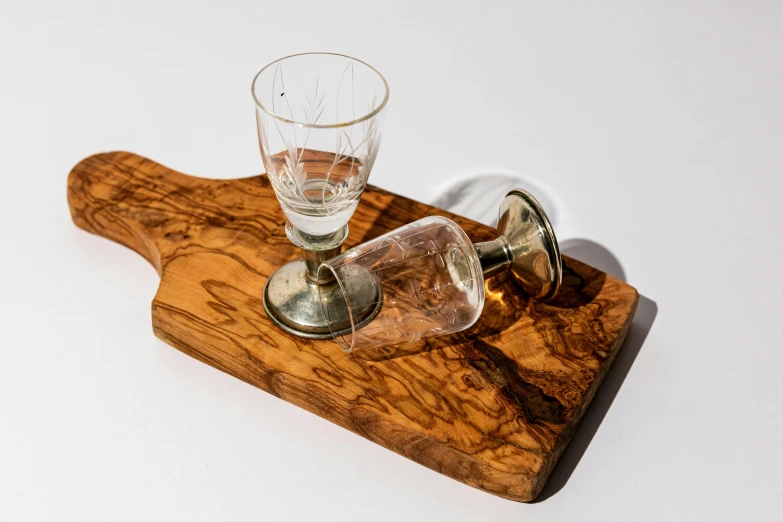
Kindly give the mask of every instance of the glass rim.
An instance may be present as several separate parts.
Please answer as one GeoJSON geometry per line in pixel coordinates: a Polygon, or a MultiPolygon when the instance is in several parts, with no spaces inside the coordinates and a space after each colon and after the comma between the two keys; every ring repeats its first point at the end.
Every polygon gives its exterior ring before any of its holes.
{"type": "Polygon", "coordinates": [[[389,98],[389,86],[384,76],[375,68],[369,64],[354,57],[338,53],[322,52],[304,52],[285,56],[273,61],[266,65],[256,73],[251,84],[251,92],[256,106],[273,118],[286,123],[306,128],[312,128],[325,129],[347,127],[367,120],[379,114],[383,109],[387,103],[389,98]],[[295,121],[277,114],[262,104],[256,95],[255,87],[259,76],[271,66],[284,60],[301,56],[313,56],[316,55],[324,55],[344,57],[362,64],[377,74],[383,82],[385,92],[383,100],[378,107],[369,113],[359,118],[346,122],[340,122],[333,124],[313,124],[295,121]]]}
{"type": "Polygon", "coordinates": [[[333,327],[333,323],[330,319],[321,296],[321,288],[319,285],[319,300],[326,322],[334,341],[338,344],[338,347],[346,353],[353,352],[355,341],[355,335],[356,329],[353,310],[343,283],[336,271],[334,267],[327,262],[322,262],[319,266],[318,271],[319,279],[321,270],[328,268],[335,279],[340,291],[339,293],[345,302],[350,324],[350,329],[337,330],[333,327]],[[351,336],[350,343],[346,342],[343,336],[350,332],[351,336]]]}

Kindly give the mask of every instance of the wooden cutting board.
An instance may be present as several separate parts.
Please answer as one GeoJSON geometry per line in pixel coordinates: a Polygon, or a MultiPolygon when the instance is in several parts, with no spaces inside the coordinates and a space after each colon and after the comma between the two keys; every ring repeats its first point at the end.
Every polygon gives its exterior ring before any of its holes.
{"type": "MultiPolygon", "coordinates": [[[[284,233],[285,220],[266,175],[226,181],[190,177],[131,153],[114,152],[91,156],[75,166],[68,177],[68,200],[75,225],[135,250],[155,266],[162,279],[152,303],[152,324],[155,335],[183,352],[432,469],[471,486],[516,501],[530,501],[538,495],[614,359],[629,328],[639,295],[632,286],[566,257],[563,287],[555,303],[543,304],[521,294],[510,279],[500,276],[486,282],[486,305],[479,323],[461,334],[427,340],[398,349],[346,355],[331,341],[309,341],[281,332],[264,314],[261,298],[265,281],[276,268],[299,255],[284,233]]],[[[493,228],[368,185],[351,223],[347,248],[428,215],[439,214],[455,219],[475,242],[495,239],[493,228]]]]}

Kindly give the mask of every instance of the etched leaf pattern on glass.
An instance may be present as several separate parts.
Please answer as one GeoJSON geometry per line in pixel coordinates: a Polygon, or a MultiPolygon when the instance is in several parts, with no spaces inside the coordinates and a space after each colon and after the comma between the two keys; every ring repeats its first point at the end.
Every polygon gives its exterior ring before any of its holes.
{"type": "Polygon", "coordinates": [[[346,289],[345,297],[324,293],[322,304],[328,317],[336,323],[345,324],[347,314],[358,316],[361,311],[375,306],[350,292],[349,280],[369,277],[381,290],[375,294],[383,301],[376,316],[371,322],[356,328],[352,333],[340,332],[336,339],[343,348],[356,350],[376,345],[391,345],[462,330],[474,323],[480,314],[484,298],[483,275],[472,244],[459,226],[445,218],[434,216],[416,222],[356,247],[328,262],[346,289]]]}
{"type": "MultiPolygon", "coordinates": [[[[276,66],[272,87],[272,111],[290,122],[281,121],[258,114],[257,120],[260,144],[265,166],[278,196],[289,203],[306,202],[316,214],[333,215],[355,204],[361,195],[375,161],[380,144],[378,119],[373,117],[357,123],[325,129],[316,127],[324,114],[331,110],[337,115],[342,91],[350,84],[351,113],[355,114],[353,88],[354,60],[347,60],[335,92],[328,97],[317,75],[311,92],[299,106],[293,106],[286,95],[284,68],[279,62],[276,66]],[[307,148],[312,132],[334,133],[334,148],[329,151],[307,148]],[[276,153],[270,149],[270,132],[275,133],[275,141],[284,143],[285,150],[276,153]],[[305,121],[306,125],[292,122],[305,121]]],[[[377,97],[373,97],[367,113],[372,113],[377,107],[377,97]]]]}

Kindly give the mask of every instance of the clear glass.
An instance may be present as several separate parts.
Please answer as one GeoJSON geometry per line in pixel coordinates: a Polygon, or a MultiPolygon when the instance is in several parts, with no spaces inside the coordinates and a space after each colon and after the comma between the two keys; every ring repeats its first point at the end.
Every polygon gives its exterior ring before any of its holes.
{"type": "Polygon", "coordinates": [[[345,226],[353,214],[366,184],[377,155],[381,139],[381,117],[389,96],[388,84],[380,73],[362,61],[342,55],[326,53],[307,53],[282,58],[268,65],[257,74],[251,87],[255,101],[259,142],[264,165],[281,206],[291,226],[309,236],[325,236],[335,233],[345,226]]]}
{"type": "Polygon", "coordinates": [[[475,248],[466,234],[455,222],[443,217],[433,216],[412,223],[355,247],[320,265],[320,271],[332,271],[336,284],[319,286],[319,297],[328,325],[340,347],[347,352],[414,341],[431,336],[453,333],[470,327],[478,320],[484,305],[483,273],[475,248]]]}

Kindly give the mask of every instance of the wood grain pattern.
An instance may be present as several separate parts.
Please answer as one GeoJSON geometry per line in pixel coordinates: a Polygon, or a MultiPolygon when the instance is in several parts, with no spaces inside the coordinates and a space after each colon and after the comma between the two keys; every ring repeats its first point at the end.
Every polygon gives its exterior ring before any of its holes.
{"type": "MultiPolygon", "coordinates": [[[[155,335],[189,355],[335,423],[434,470],[469,485],[509,499],[529,502],[539,493],[610,366],[628,330],[638,297],[635,288],[567,257],[563,290],[555,303],[545,304],[524,297],[503,275],[486,283],[487,299],[482,319],[471,329],[458,335],[429,339],[400,349],[345,355],[332,341],[310,341],[289,335],[274,327],[263,311],[261,296],[265,281],[276,268],[299,255],[284,233],[284,218],[266,176],[232,180],[210,180],[186,176],[135,154],[116,152],[91,156],[75,166],[68,177],[68,199],[74,223],[84,229],[128,246],[150,261],[162,278],[152,304],[152,322],[155,335]]],[[[492,228],[369,185],[352,221],[347,247],[428,215],[441,214],[457,221],[475,242],[495,238],[492,228]]]]}

